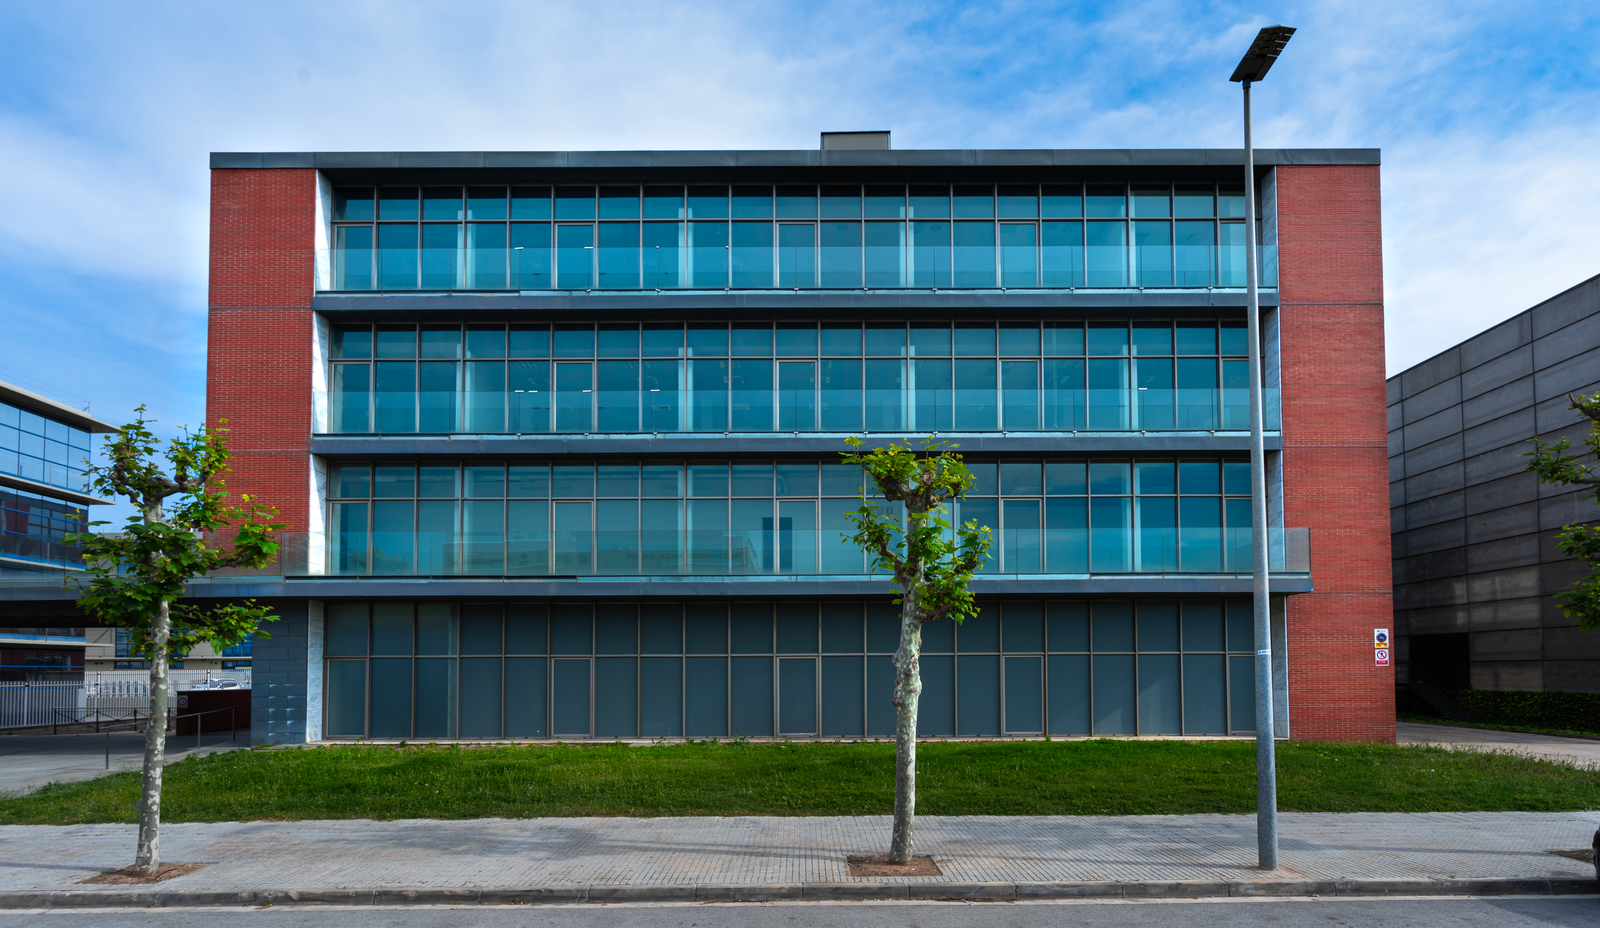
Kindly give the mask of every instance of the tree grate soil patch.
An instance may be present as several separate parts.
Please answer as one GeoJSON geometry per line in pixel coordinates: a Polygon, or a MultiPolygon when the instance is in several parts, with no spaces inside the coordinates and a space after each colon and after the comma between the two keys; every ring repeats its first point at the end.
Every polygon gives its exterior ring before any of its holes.
{"type": "Polygon", "coordinates": [[[1594,850],[1590,848],[1568,850],[1564,849],[1547,849],[1546,853],[1563,857],[1586,863],[1594,863],[1594,850]]]}
{"type": "Polygon", "coordinates": [[[931,856],[925,855],[912,857],[909,862],[903,864],[894,862],[886,855],[848,855],[846,859],[850,877],[920,877],[929,876],[938,877],[944,876],[931,856]]]}
{"type": "Polygon", "coordinates": [[[208,865],[204,863],[190,863],[186,864],[162,864],[154,875],[149,875],[131,866],[104,872],[79,882],[83,884],[122,885],[135,885],[159,883],[194,872],[208,865]]]}

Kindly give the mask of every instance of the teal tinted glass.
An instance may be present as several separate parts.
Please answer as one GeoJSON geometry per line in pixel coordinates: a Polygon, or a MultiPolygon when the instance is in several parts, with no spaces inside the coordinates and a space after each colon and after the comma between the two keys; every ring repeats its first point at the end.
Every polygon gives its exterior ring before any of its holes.
{"type": "Polygon", "coordinates": [[[956,324],[954,335],[954,355],[959,356],[994,356],[996,341],[995,329],[992,324],[982,323],[961,322],[956,324]]]}
{"type": "Polygon", "coordinates": [[[1039,326],[1032,324],[1010,323],[1002,323],[1000,330],[999,349],[1002,356],[1022,357],[1039,355],[1041,347],[1039,326]]]}
{"type": "Polygon", "coordinates": [[[1180,217],[1209,217],[1215,215],[1214,204],[1214,191],[1211,185],[1180,185],[1175,188],[1173,215],[1180,217]]]}
{"type": "Polygon", "coordinates": [[[384,220],[416,220],[420,215],[417,187],[387,187],[380,189],[378,218],[384,220]]]}
{"type": "Polygon", "coordinates": [[[427,498],[451,498],[460,496],[460,468],[455,466],[421,466],[419,470],[419,496],[427,498]]]}
{"type": "Polygon", "coordinates": [[[393,498],[406,499],[416,496],[416,469],[412,466],[380,466],[376,468],[374,484],[374,496],[380,498],[393,498]]]}
{"type": "Polygon", "coordinates": [[[551,216],[551,187],[512,187],[511,192],[511,218],[521,220],[549,220],[551,216]]]}
{"type": "Polygon", "coordinates": [[[1126,324],[1107,322],[1090,322],[1088,326],[1087,339],[1087,354],[1094,356],[1115,356],[1128,354],[1128,329],[1126,324]]]}
{"type": "Polygon", "coordinates": [[[1045,493],[1053,495],[1083,495],[1087,493],[1086,472],[1086,463],[1079,461],[1071,462],[1047,462],[1045,466],[1045,493]]]}
{"type": "Polygon", "coordinates": [[[956,218],[994,218],[994,188],[989,185],[955,185],[953,189],[953,213],[956,218]]]}
{"type": "Polygon", "coordinates": [[[1215,462],[1182,462],[1178,465],[1179,481],[1179,492],[1186,494],[1218,494],[1221,490],[1219,475],[1219,465],[1215,462]]]}
{"type": "Polygon", "coordinates": [[[341,498],[365,498],[369,496],[371,487],[370,468],[364,465],[346,465],[338,468],[333,481],[336,497],[341,498]]]}
{"type": "Polygon", "coordinates": [[[1087,188],[1086,215],[1090,217],[1103,218],[1119,218],[1127,216],[1126,191],[1122,185],[1091,185],[1087,188]]]}
{"type": "Polygon", "coordinates": [[[769,324],[755,323],[733,323],[731,330],[731,351],[734,356],[745,357],[771,357],[773,352],[772,328],[769,324]]]}
{"type": "Polygon", "coordinates": [[[865,189],[865,199],[864,214],[866,218],[887,219],[901,219],[906,217],[905,188],[899,185],[867,185],[865,189]]]}
{"type": "Polygon", "coordinates": [[[599,203],[598,214],[600,219],[637,219],[640,215],[639,187],[626,186],[628,187],[601,187],[599,191],[599,203]]]}
{"type": "Polygon", "coordinates": [[[595,187],[582,186],[584,187],[558,187],[555,191],[555,204],[554,217],[559,220],[591,220],[595,218],[595,187]]]}
{"type": "Polygon", "coordinates": [[[1081,217],[1083,212],[1082,186],[1075,185],[1044,185],[1042,189],[1041,206],[1042,216],[1049,218],[1081,217]]]}
{"type": "Polygon", "coordinates": [[[1224,355],[1233,355],[1242,356],[1248,354],[1249,341],[1247,323],[1227,321],[1222,323],[1220,327],[1220,353],[1224,355]]]}
{"type": "Polygon", "coordinates": [[[603,358],[629,358],[638,357],[640,343],[638,326],[626,324],[602,324],[599,331],[598,344],[599,356],[603,358]]]}
{"type": "Polygon", "coordinates": [[[473,220],[505,220],[508,216],[506,187],[470,187],[467,191],[467,218],[473,220]]]}
{"type": "Polygon", "coordinates": [[[780,322],[777,327],[776,338],[776,349],[779,357],[802,357],[815,356],[817,352],[817,329],[815,323],[788,323],[780,322]]]}
{"type": "Polygon", "coordinates": [[[550,332],[548,326],[536,326],[512,325],[509,332],[509,348],[512,357],[529,358],[546,358],[550,356],[550,332]]]}
{"type": "Polygon", "coordinates": [[[999,218],[1037,218],[1039,214],[1039,189],[1033,185],[999,185],[997,200],[999,218]]]}
{"type": "Polygon", "coordinates": [[[728,197],[728,187],[720,185],[703,185],[688,187],[688,219],[727,219],[729,210],[728,197]]]}
{"type": "Polygon", "coordinates": [[[376,329],[376,357],[400,359],[416,357],[417,345],[417,329],[410,325],[378,325],[376,329]]]}
{"type": "Polygon", "coordinates": [[[644,211],[644,219],[684,219],[684,191],[682,186],[646,186],[643,193],[644,211]]]}
{"type": "Polygon", "coordinates": [[[340,188],[334,192],[334,221],[369,221],[375,218],[375,204],[373,188],[340,188]]]}
{"type": "Polygon", "coordinates": [[[1172,332],[1171,323],[1135,323],[1133,327],[1132,348],[1134,354],[1139,356],[1172,355],[1172,332]]]}
{"type": "Polygon", "coordinates": [[[1217,209],[1217,216],[1225,218],[1241,218],[1246,215],[1244,191],[1242,186],[1230,186],[1224,185],[1218,190],[1217,209]]]}
{"type": "Polygon", "coordinates": [[[857,186],[826,185],[821,188],[821,217],[825,219],[861,219],[861,188],[857,186]]]}
{"type": "Polygon", "coordinates": [[[821,354],[826,357],[860,357],[862,353],[863,339],[860,325],[848,325],[824,323],[821,329],[821,354]]]}
{"type": "Polygon", "coordinates": [[[1047,356],[1082,356],[1084,352],[1084,329],[1082,323],[1046,323],[1043,333],[1043,353],[1047,356]]]}
{"type": "Polygon", "coordinates": [[[643,352],[645,357],[684,357],[684,330],[679,324],[646,323],[643,332],[643,352]]]}
{"type": "Polygon", "coordinates": [[[1089,478],[1090,492],[1097,495],[1124,495],[1130,492],[1130,465],[1126,462],[1091,462],[1089,466],[1089,478]]]}
{"type": "Polygon", "coordinates": [[[732,216],[736,219],[769,219],[773,217],[772,187],[764,186],[734,186],[732,190],[732,216]]]}
{"type": "Polygon", "coordinates": [[[779,185],[776,193],[777,215],[778,219],[815,219],[817,215],[817,189],[813,186],[779,185]]]}
{"type": "Polygon", "coordinates": [[[1165,185],[1155,186],[1137,185],[1132,188],[1133,200],[1133,215],[1137,217],[1168,217],[1171,212],[1171,189],[1165,185]]]}
{"type": "Polygon", "coordinates": [[[420,332],[420,353],[423,358],[455,359],[460,357],[461,349],[461,327],[456,325],[423,325],[420,332]]]}
{"type": "Polygon", "coordinates": [[[1174,466],[1171,462],[1139,462],[1134,464],[1135,493],[1142,495],[1151,494],[1174,494],[1177,488],[1174,466]]]}
{"type": "Polygon", "coordinates": [[[363,359],[371,357],[372,349],[372,330],[370,325],[359,325],[355,326],[334,326],[333,331],[333,357],[337,359],[363,359]]]}
{"type": "Polygon", "coordinates": [[[594,327],[583,325],[562,325],[555,328],[555,356],[559,358],[593,358],[595,354],[594,347],[595,342],[594,327]]]}
{"type": "Polygon", "coordinates": [[[463,218],[463,192],[461,187],[428,187],[423,189],[423,219],[432,220],[451,220],[458,221],[463,218]]]}
{"type": "Polygon", "coordinates": [[[728,329],[726,324],[690,324],[688,332],[688,352],[691,357],[726,357],[728,353],[728,329]]]}
{"type": "Polygon", "coordinates": [[[1176,353],[1180,355],[1211,355],[1217,353],[1216,326],[1210,323],[1179,322],[1177,326],[1176,353]]]}
{"type": "Polygon", "coordinates": [[[944,219],[950,217],[950,188],[945,185],[913,185],[909,187],[908,205],[909,219],[944,219]]]}

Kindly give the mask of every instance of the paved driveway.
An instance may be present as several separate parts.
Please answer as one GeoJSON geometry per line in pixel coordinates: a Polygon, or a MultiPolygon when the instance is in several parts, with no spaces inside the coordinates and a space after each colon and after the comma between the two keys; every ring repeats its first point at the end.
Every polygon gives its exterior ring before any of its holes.
{"type": "MultiPolygon", "coordinates": [[[[144,735],[136,732],[115,732],[107,734],[59,735],[0,735],[0,793],[15,794],[29,792],[52,782],[75,782],[101,776],[108,772],[140,768],[143,760],[144,735]]],[[[237,741],[231,741],[227,732],[204,735],[198,753],[209,754],[248,746],[248,730],[239,730],[237,741]]],[[[196,753],[196,735],[168,736],[166,754],[169,764],[196,753]]]]}
{"type": "Polygon", "coordinates": [[[1399,743],[1426,743],[1460,749],[1509,752],[1532,755],[1592,768],[1600,769],[1600,741],[1523,732],[1502,731],[1461,726],[1400,722],[1396,724],[1399,743]]]}

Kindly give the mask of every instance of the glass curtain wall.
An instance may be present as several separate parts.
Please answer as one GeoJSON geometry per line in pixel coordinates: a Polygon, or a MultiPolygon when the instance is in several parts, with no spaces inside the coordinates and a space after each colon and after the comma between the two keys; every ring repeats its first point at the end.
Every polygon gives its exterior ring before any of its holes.
{"type": "MultiPolygon", "coordinates": [[[[1216,431],[1248,429],[1247,333],[1243,320],[1096,321],[737,323],[664,322],[554,325],[425,323],[338,325],[333,330],[328,426],[333,433],[569,433],[752,432],[1216,431]]],[[[1276,390],[1269,390],[1267,428],[1277,429],[1276,390]]]]}
{"type": "Polygon", "coordinates": [[[0,403],[0,474],[6,474],[55,487],[76,490],[84,489],[83,461],[90,455],[90,433],[7,403],[0,403]]]}
{"type": "MultiPolygon", "coordinates": [[[[867,570],[862,553],[840,537],[852,530],[846,514],[857,507],[861,473],[850,466],[814,461],[711,463],[385,463],[340,463],[330,470],[330,572],[337,574],[416,575],[861,575],[867,570]]],[[[994,554],[983,571],[1008,574],[1234,573],[1250,569],[1249,465],[1244,460],[1081,460],[968,461],[976,483],[955,509],[958,522],[973,520],[996,531],[994,554]]]]}
{"type": "MultiPolygon", "coordinates": [[[[715,185],[663,186],[424,186],[342,187],[334,191],[333,290],[847,289],[1243,288],[1242,185],[1158,184],[715,185]]],[[[1263,260],[1262,284],[1275,285],[1275,262],[1263,260]]]]}
{"type": "MultiPolygon", "coordinates": [[[[326,629],[324,736],[332,739],[765,738],[892,737],[894,729],[892,654],[898,640],[896,609],[887,603],[799,602],[735,604],[619,603],[580,604],[355,602],[329,604],[326,629]]],[[[922,737],[1245,733],[1253,730],[1253,634],[1248,600],[993,601],[961,625],[939,620],[925,627],[918,734],[922,737]]]]}

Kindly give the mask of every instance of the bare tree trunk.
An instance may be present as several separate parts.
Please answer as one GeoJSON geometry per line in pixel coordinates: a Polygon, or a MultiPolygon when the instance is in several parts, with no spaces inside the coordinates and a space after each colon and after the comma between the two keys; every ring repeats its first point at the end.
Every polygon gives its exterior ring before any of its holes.
{"type": "Polygon", "coordinates": [[[920,676],[920,612],[918,596],[921,578],[920,570],[915,580],[902,593],[902,629],[901,638],[894,660],[897,675],[893,702],[897,708],[896,742],[895,804],[889,859],[901,863],[908,862],[912,856],[914,840],[916,738],[919,698],[922,686],[920,676]]]}
{"type": "Polygon", "coordinates": [[[170,606],[162,599],[151,630],[150,713],[146,737],[137,849],[134,867],[152,876],[160,867],[159,844],[160,810],[168,702],[167,646],[171,628],[170,606]]]}

